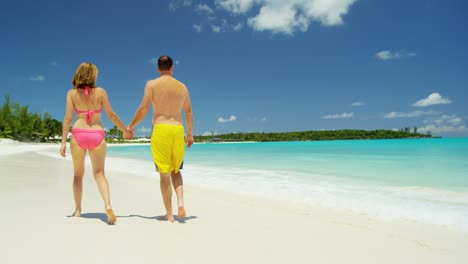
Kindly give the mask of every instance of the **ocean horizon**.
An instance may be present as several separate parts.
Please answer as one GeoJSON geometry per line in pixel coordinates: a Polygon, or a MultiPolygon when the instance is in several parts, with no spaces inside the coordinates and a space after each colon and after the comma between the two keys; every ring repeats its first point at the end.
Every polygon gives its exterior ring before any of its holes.
{"type": "MultiPolygon", "coordinates": [[[[350,211],[374,218],[389,220],[407,220],[443,226],[468,232],[468,138],[431,138],[425,139],[353,140],[319,141],[267,142],[219,143],[194,144],[191,148],[186,150],[183,172],[185,183],[198,186],[260,197],[275,200],[281,200],[333,209],[350,211]]],[[[113,146],[108,148],[108,156],[127,160],[126,165],[134,163],[136,166],[124,169],[138,169],[136,164],[143,162],[153,164],[149,144],[134,144],[123,146],[113,146]]],[[[150,177],[157,177],[156,171],[143,172],[150,177]]]]}

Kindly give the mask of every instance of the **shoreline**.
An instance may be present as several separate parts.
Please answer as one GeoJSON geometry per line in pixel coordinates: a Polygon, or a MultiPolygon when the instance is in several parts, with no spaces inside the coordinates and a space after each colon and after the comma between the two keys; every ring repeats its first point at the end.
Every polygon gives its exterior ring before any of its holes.
{"type": "MultiPolygon", "coordinates": [[[[458,212],[434,205],[426,210],[420,210],[420,206],[426,206],[421,199],[433,199],[429,196],[440,196],[445,197],[444,202],[452,203],[459,199],[465,199],[468,193],[455,191],[428,187],[409,186],[403,187],[391,186],[381,187],[375,190],[369,189],[370,193],[363,193],[357,190],[374,186],[372,185],[361,185],[349,182],[343,183],[329,178],[320,180],[311,186],[298,186],[302,192],[296,193],[290,193],[276,182],[256,182],[262,187],[255,189],[253,185],[240,184],[238,179],[244,179],[246,173],[224,171],[214,167],[206,167],[195,164],[188,164],[184,167],[188,177],[184,177],[185,184],[193,187],[245,196],[255,199],[261,199],[270,201],[287,202],[292,204],[346,213],[365,215],[369,218],[379,221],[390,221],[394,220],[407,221],[414,221],[418,223],[447,228],[451,230],[468,234],[467,224],[463,219],[467,219],[463,210],[458,212]],[[390,204],[388,199],[383,201],[376,200],[373,204],[359,198],[363,195],[370,197],[393,197],[399,200],[404,198],[394,197],[392,193],[402,193],[416,197],[416,200],[408,200],[403,207],[396,204],[390,204]],[[218,181],[213,175],[218,175],[226,172],[226,180],[218,181]],[[328,184],[337,185],[323,196],[321,190],[328,190],[328,184]],[[437,210],[443,214],[433,216],[430,208],[437,210]],[[411,208],[417,210],[417,214],[409,213],[411,208]],[[352,195],[347,198],[340,193],[347,193],[352,195]],[[378,201],[386,203],[383,209],[378,201]]],[[[154,166],[149,160],[130,157],[108,156],[106,160],[106,170],[132,175],[132,177],[142,177],[152,179],[159,179],[159,175],[154,170],[154,166]]],[[[5,145],[0,141],[0,156],[9,147],[12,153],[20,153],[24,151],[31,151],[60,160],[71,160],[71,156],[67,147],[67,157],[63,158],[58,155],[60,144],[37,143],[32,144],[15,142],[5,145]]],[[[128,146],[141,146],[136,144],[107,144],[111,148],[116,148],[128,146]]],[[[277,177],[275,171],[259,171],[260,175],[267,173],[273,177],[277,177]]],[[[85,161],[87,167],[92,166],[88,155],[85,161]]],[[[252,171],[253,180],[261,179],[252,171]]],[[[298,188],[296,185],[290,188],[298,188]]]]}
{"type": "Polygon", "coordinates": [[[86,164],[83,199],[83,213],[81,218],[70,217],[73,207],[72,181],[73,176],[70,156],[64,159],[51,150],[59,145],[48,145],[48,151],[26,143],[26,151],[6,154],[6,149],[2,143],[0,153],[0,203],[3,209],[0,230],[2,236],[0,243],[5,252],[2,258],[7,263],[29,263],[33,262],[56,263],[76,263],[104,261],[125,261],[136,262],[173,261],[176,257],[176,263],[279,263],[293,261],[305,263],[465,263],[468,257],[465,247],[468,243],[468,234],[454,231],[447,228],[407,221],[380,221],[362,215],[291,203],[286,201],[275,201],[184,184],[186,206],[188,217],[173,224],[160,220],[164,210],[159,191],[159,181],[157,177],[140,177],[114,169],[106,164],[106,176],[109,181],[113,206],[118,218],[116,226],[106,226],[102,201],[92,176],[90,164],[86,164]],[[80,258],[72,258],[79,253],[80,258]]]}

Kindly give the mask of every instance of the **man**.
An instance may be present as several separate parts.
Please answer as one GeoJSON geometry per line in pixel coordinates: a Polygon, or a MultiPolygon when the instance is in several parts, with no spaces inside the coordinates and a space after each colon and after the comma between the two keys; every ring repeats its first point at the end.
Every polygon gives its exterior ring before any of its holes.
{"type": "Polygon", "coordinates": [[[190,147],[193,143],[193,118],[189,92],[183,83],[172,77],[174,68],[172,59],[168,56],[161,56],[158,60],[158,70],[160,77],[147,82],[142,101],[133,118],[129,126],[129,130],[133,131],[135,126],[144,118],[148,111],[151,104],[153,105],[153,116],[152,120],[154,125],[151,140],[151,149],[156,167],[160,174],[160,187],[163,200],[166,211],[166,219],[171,222],[175,222],[172,212],[172,195],[171,180],[177,196],[178,212],[178,218],[182,220],[186,215],[183,198],[183,182],[180,170],[183,161],[185,146],[190,147]],[[184,127],[181,113],[183,109],[187,128],[187,133],[184,139],[184,127]]]}

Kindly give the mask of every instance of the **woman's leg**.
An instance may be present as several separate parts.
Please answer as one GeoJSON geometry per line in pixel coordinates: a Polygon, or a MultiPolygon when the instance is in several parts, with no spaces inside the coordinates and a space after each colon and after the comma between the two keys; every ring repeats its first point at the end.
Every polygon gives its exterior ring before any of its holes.
{"type": "Polygon", "coordinates": [[[86,150],[82,149],[76,142],[72,137],[70,141],[70,149],[73,162],[74,173],[73,188],[74,197],[75,203],[75,210],[73,214],[74,216],[79,217],[81,213],[81,206],[83,186],[84,166],[84,162],[86,154],[86,150]]]}
{"type": "Polygon", "coordinates": [[[90,157],[93,169],[93,174],[104,202],[109,224],[114,224],[116,220],[115,216],[113,212],[110,200],[110,196],[109,185],[104,173],[105,162],[106,150],[106,143],[104,139],[100,145],[92,150],[89,150],[90,157]]]}

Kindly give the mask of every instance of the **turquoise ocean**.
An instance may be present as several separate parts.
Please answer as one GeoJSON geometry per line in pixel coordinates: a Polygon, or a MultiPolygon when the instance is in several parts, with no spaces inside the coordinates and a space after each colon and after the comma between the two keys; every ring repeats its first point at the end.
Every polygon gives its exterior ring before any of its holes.
{"type": "MultiPolygon", "coordinates": [[[[185,183],[197,186],[256,196],[268,199],[283,200],[339,210],[345,210],[387,220],[407,220],[443,226],[461,231],[468,232],[468,138],[443,138],[437,139],[360,140],[253,143],[218,143],[196,144],[186,151],[183,173],[185,183]]],[[[149,145],[139,145],[108,147],[108,156],[153,163],[149,145]]],[[[158,176],[152,171],[147,174],[158,176]]]]}

